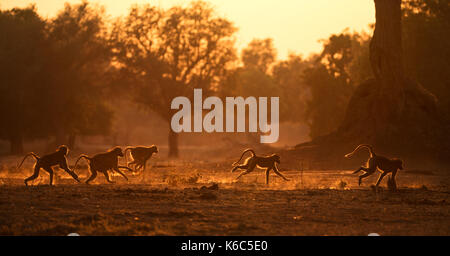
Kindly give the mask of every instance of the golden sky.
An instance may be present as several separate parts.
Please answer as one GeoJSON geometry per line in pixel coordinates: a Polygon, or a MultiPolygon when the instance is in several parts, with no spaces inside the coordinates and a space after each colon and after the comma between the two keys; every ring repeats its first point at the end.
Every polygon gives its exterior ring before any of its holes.
{"type": "MultiPolygon", "coordinates": [[[[283,59],[291,52],[307,55],[312,52],[317,52],[321,51],[321,45],[317,40],[326,38],[333,33],[338,33],[347,28],[353,31],[369,30],[368,24],[375,22],[374,0],[205,0],[214,6],[218,14],[234,22],[239,29],[237,36],[237,45],[240,49],[245,46],[254,38],[273,38],[278,52],[278,58],[283,59]]],[[[167,8],[173,5],[187,5],[190,0],[92,0],[88,2],[97,3],[104,6],[108,14],[115,16],[126,15],[130,6],[135,3],[139,4],[148,3],[167,8]]],[[[82,0],[0,0],[0,9],[8,9],[14,7],[23,7],[35,3],[40,14],[45,17],[50,17],[63,7],[65,2],[78,3],[82,0]]]]}

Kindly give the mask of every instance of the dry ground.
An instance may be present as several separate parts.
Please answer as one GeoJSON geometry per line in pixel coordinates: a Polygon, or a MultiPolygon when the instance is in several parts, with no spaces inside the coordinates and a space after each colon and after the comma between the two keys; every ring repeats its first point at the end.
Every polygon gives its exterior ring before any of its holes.
{"type": "MultiPolygon", "coordinates": [[[[233,178],[239,173],[230,173],[228,164],[217,163],[199,163],[165,162],[156,163],[145,175],[129,175],[130,181],[126,182],[121,176],[114,176],[115,184],[106,184],[104,177],[100,174],[92,185],[77,184],[61,171],[56,172],[61,175],[53,187],[46,185],[48,177],[45,173],[30,187],[24,187],[23,178],[31,174],[31,165],[26,165],[23,172],[14,171],[11,165],[0,165],[0,235],[65,235],[74,232],[84,235],[365,235],[374,232],[384,235],[450,235],[450,177],[437,171],[405,171],[398,174],[399,193],[392,193],[385,190],[376,194],[369,186],[375,182],[377,177],[372,177],[364,181],[363,186],[358,188],[356,175],[352,175],[350,170],[323,171],[313,170],[301,172],[297,170],[282,170],[292,181],[286,182],[272,174],[270,186],[264,185],[264,173],[258,170],[236,182],[233,178]],[[218,189],[204,189],[214,183],[218,183],[218,189]]],[[[84,180],[88,174],[86,168],[77,171],[84,180]]],[[[381,184],[386,188],[386,180],[381,184]]]]}

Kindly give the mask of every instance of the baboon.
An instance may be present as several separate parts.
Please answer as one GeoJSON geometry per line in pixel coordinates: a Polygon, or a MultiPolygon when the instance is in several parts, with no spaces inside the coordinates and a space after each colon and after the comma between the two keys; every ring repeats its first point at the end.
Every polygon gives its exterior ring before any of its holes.
{"type": "Polygon", "coordinates": [[[127,162],[127,166],[129,167],[134,164],[134,168],[136,172],[138,169],[142,169],[142,171],[145,171],[147,161],[150,159],[153,153],[158,153],[158,148],[154,145],[150,146],[152,147],[145,147],[141,146],[137,147],[127,147],[124,151],[124,153],[127,160],[127,153],[128,149],[131,153],[131,156],[133,160],[132,162],[128,163],[128,159],[127,162]]]}
{"type": "Polygon", "coordinates": [[[390,159],[383,156],[377,156],[374,152],[372,146],[367,144],[361,144],[356,147],[353,152],[346,154],[345,157],[349,158],[356,152],[361,148],[367,148],[369,151],[369,158],[366,164],[366,166],[362,166],[353,173],[354,175],[360,171],[364,171],[365,173],[359,176],[358,184],[360,187],[362,179],[371,175],[378,169],[382,172],[379,177],[375,186],[377,189],[379,185],[384,176],[391,172],[392,183],[395,183],[395,178],[398,169],[403,170],[403,161],[396,158],[390,159]]]}
{"type": "Polygon", "coordinates": [[[28,153],[23,159],[21,163],[16,167],[19,169],[27,157],[32,156],[36,159],[36,163],[34,167],[34,171],[33,175],[29,177],[24,180],[25,185],[28,186],[28,181],[36,179],[39,175],[40,170],[41,168],[48,172],[50,176],[49,184],[53,186],[53,177],[54,173],[52,167],[53,166],[58,165],[62,169],[72,176],[76,181],[80,182],[77,176],[74,171],[71,171],[68,167],[66,155],[67,157],[69,150],[67,146],[61,144],[56,152],[40,157],[36,154],[32,152],[28,153]]]}
{"type": "Polygon", "coordinates": [[[120,147],[116,147],[106,152],[97,154],[92,157],[83,154],[79,156],[75,163],[74,168],[75,169],[80,159],[85,158],[89,163],[89,168],[91,173],[90,177],[86,180],[86,184],[90,184],[88,183],[97,177],[97,171],[103,173],[106,179],[110,183],[115,183],[109,179],[108,170],[114,171],[118,173],[122,176],[127,180],[129,179],[118,168],[128,169],[126,170],[132,171],[131,169],[125,166],[118,166],[118,157],[123,157],[124,155],[120,147]]]}
{"type": "Polygon", "coordinates": [[[238,169],[247,169],[240,173],[236,179],[237,180],[243,175],[248,174],[253,171],[256,166],[260,168],[266,168],[265,175],[266,173],[266,184],[269,184],[269,176],[270,170],[273,170],[276,174],[284,179],[284,180],[289,181],[287,178],[280,173],[276,165],[276,163],[280,164],[280,158],[277,154],[273,154],[269,156],[256,156],[255,152],[251,149],[246,149],[242,154],[239,160],[233,163],[234,168],[230,171],[233,172],[238,169]],[[242,158],[246,152],[251,152],[252,156],[245,159],[243,165],[237,165],[242,158]]]}

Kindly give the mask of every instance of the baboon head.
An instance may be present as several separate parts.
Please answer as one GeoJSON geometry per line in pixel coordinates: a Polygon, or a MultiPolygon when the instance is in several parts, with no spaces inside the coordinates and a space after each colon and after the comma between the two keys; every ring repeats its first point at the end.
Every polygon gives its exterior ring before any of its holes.
{"type": "Polygon", "coordinates": [[[276,154],[273,154],[272,156],[275,162],[278,162],[276,163],[280,164],[280,156],[276,154]]]}
{"type": "Polygon", "coordinates": [[[124,155],[122,149],[120,147],[116,147],[111,151],[113,152],[118,156],[123,157],[124,155]]]}
{"type": "Polygon", "coordinates": [[[403,170],[403,161],[400,159],[396,159],[394,160],[397,165],[397,168],[401,170],[403,170]]]}
{"type": "Polygon", "coordinates": [[[151,146],[152,152],[157,153],[158,153],[158,148],[154,145],[151,146]]]}
{"type": "Polygon", "coordinates": [[[58,147],[58,151],[64,153],[62,154],[67,155],[69,151],[68,147],[64,145],[62,145],[58,147]]]}

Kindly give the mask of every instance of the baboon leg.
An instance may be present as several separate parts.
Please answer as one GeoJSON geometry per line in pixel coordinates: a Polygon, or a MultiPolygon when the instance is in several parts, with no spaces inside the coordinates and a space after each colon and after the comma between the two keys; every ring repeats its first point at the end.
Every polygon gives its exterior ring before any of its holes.
{"type": "Polygon", "coordinates": [[[134,168],[133,172],[136,172],[137,170],[137,164],[135,160],[134,160],[128,164],[127,163],[127,167],[131,168],[129,167],[133,165],[134,165],[133,170],[134,168]]]}
{"type": "Polygon", "coordinates": [[[256,166],[256,162],[255,164],[248,165],[248,166],[247,170],[244,171],[240,173],[236,179],[236,180],[240,178],[240,177],[249,173],[253,171],[256,166]]]}
{"type": "Polygon", "coordinates": [[[270,168],[267,168],[265,172],[266,178],[266,185],[270,184],[269,183],[269,178],[270,168]]]}
{"type": "Polygon", "coordinates": [[[140,162],[136,161],[135,161],[134,165],[134,169],[133,172],[136,172],[140,170],[141,166],[140,162]]]}
{"type": "Polygon", "coordinates": [[[237,180],[242,176],[247,174],[251,172],[247,170],[246,170],[242,172],[236,177],[236,181],[237,180]]]}
{"type": "Polygon", "coordinates": [[[121,168],[126,169],[132,172],[133,170],[131,168],[124,166],[117,166],[117,168],[121,168]]]}
{"type": "Polygon", "coordinates": [[[359,185],[360,187],[362,179],[371,175],[376,171],[376,167],[370,159],[369,162],[369,167],[367,168],[361,167],[366,173],[359,176],[358,186],[359,185]]]}
{"type": "Polygon", "coordinates": [[[136,171],[141,171],[143,169],[143,165],[141,164],[136,164],[135,172],[136,171]]]}
{"type": "Polygon", "coordinates": [[[234,167],[231,171],[232,172],[236,171],[238,169],[248,169],[248,165],[238,165],[234,167]]]}
{"type": "Polygon", "coordinates": [[[396,173],[397,175],[397,170],[396,170],[392,172],[391,177],[395,182],[396,173]]]}
{"type": "Polygon", "coordinates": [[[89,182],[95,179],[97,175],[97,171],[96,170],[92,170],[91,168],[90,172],[91,170],[91,175],[85,183],[88,184],[89,184],[89,182]]]}
{"type": "Polygon", "coordinates": [[[147,163],[147,159],[145,162],[144,160],[143,169],[142,171],[144,172],[146,168],[147,163]]]}
{"type": "Polygon", "coordinates": [[[392,172],[391,176],[393,188],[395,190],[397,190],[396,178],[397,170],[396,170],[392,172]]]}
{"type": "Polygon", "coordinates": [[[361,166],[360,168],[353,172],[353,174],[355,174],[361,171],[363,171],[367,172],[368,170],[368,168],[361,166]]]}
{"type": "Polygon", "coordinates": [[[120,174],[122,176],[128,181],[127,175],[126,177],[125,174],[120,171],[119,168],[114,168],[114,170],[120,174]]]}
{"type": "Polygon", "coordinates": [[[72,171],[68,168],[67,167],[62,169],[64,170],[76,180],[76,181],[80,183],[80,181],[76,173],[72,171]]]}
{"type": "Polygon", "coordinates": [[[110,179],[109,175],[107,170],[102,172],[104,175],[107,181],[107,182],[112,183],[116,183],[110,179]]]}
{"type": "Polygon", "coordinates": [[[44,170],[48,172],[50,177],[49,178],[49,185],[52,186],[53,184],[53,180],[54,172],[52,168],[50,167],[43,167],[44,170]]]}
{"type": "Polygon", "coordinates": [[[360,187],[363,178],[370,176],[372,173],[370,172],[366,172],[366,173],[359,176],[358,186],[359,185],[360,187]]]}
{"type": "Polygon", "coordinates": [[[381,173],[377,181],[375,186],[378,187],[383,178],[387,173],[388,172],[385,172],[381,173]]]}
{"type": "Polygon", "coordinates": [[[39,172],[41,167],[37,164],[34,167],[34,171],[32,175],[24,180],[25,185],[28,186],[27,182],[35,179],[39,176],[39,172]]]}
{"type": "Polygon", "coordinates": [[[281,177],[286,181],[289,181],[289,179],[288,179],[283,175],[280,173],[276,166],[274,166],[273,170],[275,173],[276,174],[281,177]]]}

